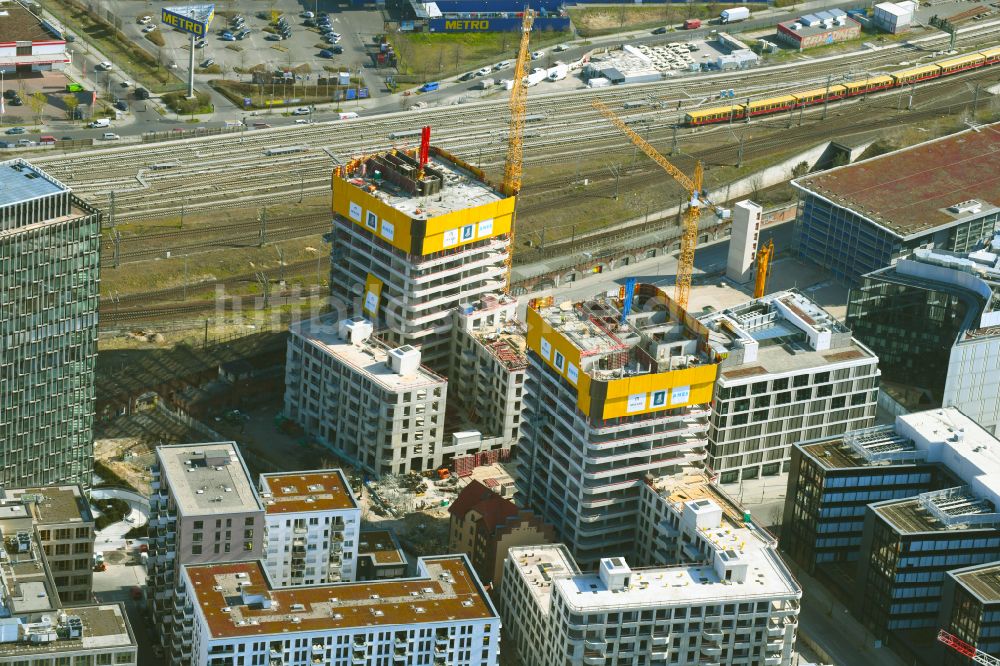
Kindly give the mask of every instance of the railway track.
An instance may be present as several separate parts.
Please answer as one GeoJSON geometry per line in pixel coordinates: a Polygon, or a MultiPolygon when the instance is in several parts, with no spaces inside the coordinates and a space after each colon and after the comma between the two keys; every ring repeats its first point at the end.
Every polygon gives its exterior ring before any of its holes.
{"type": "MultiPolygon", "coordinates": [[[[189,210],[226,207],[245,207],[267,202],[285,201],[328,191],[330,170],[338,157],[384,148],[401,141],[391,138],[394,132],[431,124],[435,129],[435,142],[488,169],[500,165],[504,156],[505,132],[488,128],[504,126],[507,111],[504,99],[351,120],[325,122],[308,125],[94,151],[67,159],[58,155],[37,160],[49,172],[71,185],[77,193],[107,212],[114,191],[116,221],[149,219],[177,213],[182,206],[189,210]],[[292,155],[266,156],[266,148],[291,145],[309,145],[310,151],[292,155]],[[474,113],[480,123],[471,129],[467,118],[474,113]],[[169,162],[178,165],[171,168],[153,169],[169,162]],[[186,157],[177,159],[182,143],[186,157]]],[[[618,107],[625,101],[644,100],[649,105],[622,114],[629,122],[644,122],[655,132],[668,131],[681,113],[709,102],[719,88],[738,87],[741,95],[757,97],[803,86],[823,83],[830,72],[851,76],[867,75],[898,63],[931,56],[933,46],[945,43],[945,38],[931,38],[919,48],[892,48],[834,61],[818,60],[782,69],[793,74],[795,81],[777,82],[776,68],[763,68],[736,75],[692,77],[616,88],[531,95],[531,113],[546,118],[529,126],[525,143],[526,162],[539,165],[565,160],[570,156],[603,152],[621,142],[620,136],[589,107],[593,98],[618,107]],[[588,136],[587,146],[581,150],[580,136],[588,136]]],[[[993,26],[963,36],[962,46],[970,49],[995,41],[999,27],[993,26]]],[[[697,130],[682,130],[678,135],[681,142],[697,130]]]]}

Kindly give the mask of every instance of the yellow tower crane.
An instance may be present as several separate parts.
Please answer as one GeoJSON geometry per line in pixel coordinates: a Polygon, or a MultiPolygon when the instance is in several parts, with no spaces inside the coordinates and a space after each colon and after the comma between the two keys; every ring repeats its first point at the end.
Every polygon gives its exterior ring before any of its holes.
{"type": "Polygon", "coordinates": [[[758,252],[756,263],[756,271],[754,293],[753,297],[756,299],[765,295],[766,283],[769,273],[770,265],[774,252],[773,240],[769,240],[767,245],[764,245],[758,252]]]}
{"type": "Polygon", "coordinates": [[[675,284],[674,300],[685,310],[688,305],[700,215],[700,210],[704,205],[716,211],[715,205],[702,199],[702,190],[703,170],[700,161],[696,163],[693,177],[690,178],[665,158],[651,145],[615,114],[609,107],[599,100],[594,100],[591,105],[632,140],[634,144],[662,168],[688,192],[689,204],[683,218],[680,253],[675,284]]]}
{"type": "MultiPolygon", "coordinates": [[[[513,82],[509,103],[510,114],[508,144],[501,190],[507,196],[516,196],[521,190],[523,161],[523,140],[525,116],[527,105],[527,88],[524,82],[528,63],[530,59],[529,46],[529,38],[534,16],[529,8],[525,7],[523,15],[521,39],[513,75],[513,82]]],[[[510,290],[514,241],[515,220],[512,214],[508,253],[505,262],[505,282],[504,293],[509,294],[510,290]]]]}

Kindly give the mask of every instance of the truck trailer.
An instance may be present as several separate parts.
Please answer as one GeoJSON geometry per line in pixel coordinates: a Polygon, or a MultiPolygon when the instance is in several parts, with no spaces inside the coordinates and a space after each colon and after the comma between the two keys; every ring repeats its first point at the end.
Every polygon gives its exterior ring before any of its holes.
{"type": "Polygon", "coordinates": [[[745,20],[750,17],[750,10],[746,7],[737,7],[728,9],[722,11],[720,17],[721,23],[725,24],[739,22],[745,20]]]}

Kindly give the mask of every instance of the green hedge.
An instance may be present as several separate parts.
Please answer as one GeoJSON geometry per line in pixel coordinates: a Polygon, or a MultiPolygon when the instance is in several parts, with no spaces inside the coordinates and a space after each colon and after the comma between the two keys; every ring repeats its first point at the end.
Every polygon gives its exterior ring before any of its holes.
{"type": "Polygon", "coordinates": [[[112,524],[120,521],[130,514],[131,509],[128,503],[124,500],[116,498],[110,499],[91,499],[91,505],[102,513],[95,521],[95,529],[101,530],[112,524]]]}

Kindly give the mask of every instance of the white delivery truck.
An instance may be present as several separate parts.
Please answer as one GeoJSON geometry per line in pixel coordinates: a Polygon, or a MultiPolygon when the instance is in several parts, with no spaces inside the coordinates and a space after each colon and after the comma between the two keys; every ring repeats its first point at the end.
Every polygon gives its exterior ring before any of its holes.
{"type": "Polygon", "coordinates": [[[535,68],[526,78],[526,85],[529,87],[536,85],[548,77],[548,71],[543,68],[535,68]]]}
{"type": "Polygon", "coordinates": [[[92,128],[103,128],[110,127],[111,123],[110,119],[106,118],[99,118],[92,121],[88,126],[92,128]]]}
{"type": "Polygon", "coordinates": [[[746,7],[736,7],[721,11],[720,19],[721,23],[725,24],[739,22],[745,20],[750,17],[750,10],[746,7]]]}
{"type": "Polygon", "coordinates": [[[551,81],[558,81],[566,78],[568,74],[569,68],[566,64],[560,62],[548,69],[547,78],[551,81]]]}

